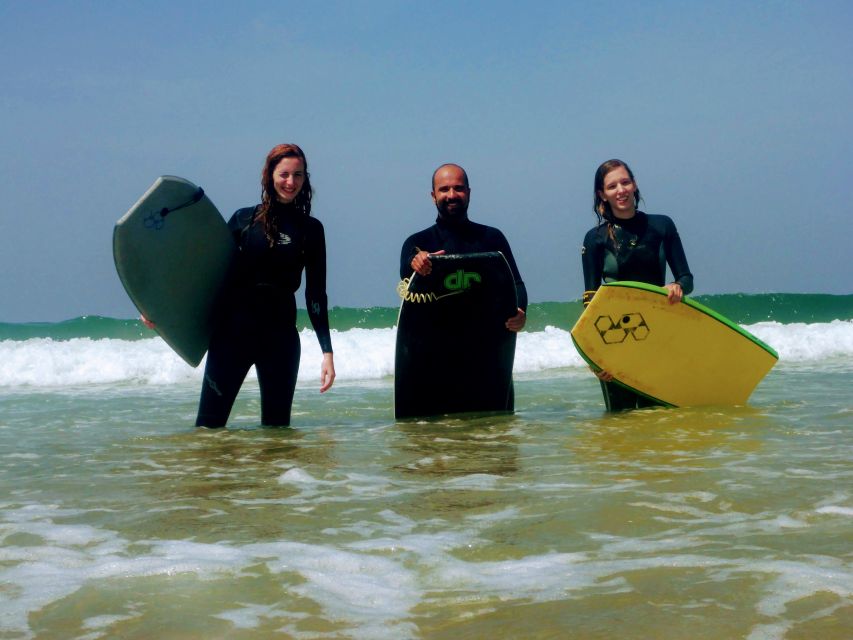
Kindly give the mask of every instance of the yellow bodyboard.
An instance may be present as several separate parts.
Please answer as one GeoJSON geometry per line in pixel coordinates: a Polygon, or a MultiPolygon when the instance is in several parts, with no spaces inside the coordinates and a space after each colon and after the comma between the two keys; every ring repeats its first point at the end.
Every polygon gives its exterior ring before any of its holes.
{"type": "Polygon", "coordinates": [[[666,289],[644,283],[624,281],[605,284],[599,289],[571,331],[572,339],[581,356],[595,368],[611,372],[617,383],[667,405],[680,406],[745,404],[755,387],[777,362],[779,356],[773,349],[745,330],[707,307],[687,298],[675,305],[668,304],[666,289]]]}

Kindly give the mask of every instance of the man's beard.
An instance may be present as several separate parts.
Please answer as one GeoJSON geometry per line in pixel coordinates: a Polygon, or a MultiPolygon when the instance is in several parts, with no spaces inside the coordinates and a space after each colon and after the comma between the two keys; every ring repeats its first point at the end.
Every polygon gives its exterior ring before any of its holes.
{"type": "Polygon", "coordinates": [[[467,205],[462,199],[456,199],[452,200],[445,200],[436,204],[437,209],[440,217],[450,219],[462,219],[467,217],[467,205]],[[450,203],[456,204],[457,206],[453,208],[447,208],[450,203]]]}

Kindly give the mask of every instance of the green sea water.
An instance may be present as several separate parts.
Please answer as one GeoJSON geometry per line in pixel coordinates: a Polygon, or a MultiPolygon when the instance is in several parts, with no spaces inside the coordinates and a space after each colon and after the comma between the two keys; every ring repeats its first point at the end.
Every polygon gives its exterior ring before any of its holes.
{"type": "MultiPolygon", "coordinates": [[[[765,294],[721,294],[697,296],[693,299],[711,308],[739,324],[751,324],[764,321],[775,321],[783,324],[798,323],[825,323],[833,320],[853,320],[853,295],[769,293],[765,294]]],[[[138,320],[109,318],[98,316],[87,316],[54,323],[37,322],[27,323],[0,323],[0,340],[24,340],[32,338],[51,338],[57,340],[86,337],[93,339],[111,338],[130,340],[151,337],[138,320]]],[[[330,325],[337,330],[389,328],[396,325],[398,309],[389,307],[347,308],[335,307],[330,310],[330,325]]],[[[581,301],[532,303],[529,309],[527,331],[540,331],[549,326],[570,330],[582,311],[581,301]]],[[[297,312],[297,325],[301,328],[311,327],[304,308],[297,312]]]]}
{"type": "Polygon", "coordinates": [[[303,361],[310,371],[297,386],[292,429],[261,429],[257,381],[247,380],[225,431],[193,429],[200,377],[134,321],[88,317],[57,324],[5,325],[0,343],[0,639],[81,639],[492,639],[847,639],[853,629],[853,328],[849,296],[787,296],[701,297],[701,302],[744,323],[780,352],[780,361],[744,406],[644,410],[606,415],[596,381],[573,352],[567,335],[577,303],[548,303],[531,306],[531,326],[520,336],[515,379],[515,416],[460,416],[401,422],[393,420],[393,379],[383,363],[392,357],[394,309],[333,311],[339,379],[330,393],[317,393],[318,354],[308,350],[314,336],[304,336],[303,361]]]}
{"type": "Polygon", "coordinates": [[[298,388],[293,429],[259,429],[257,387],[250,382],[238,402],[232,426],[221,432],[192,429],[197,389],[192,384],[153,390],[135,387],[3,394],[0,427],[0,558],[0,638],[660,638],[848,638],[853,624],[853,568],[851,562],[853,404],[837,392],[853,384],[853,367],[833,373],[835,387],[801,367],[781,367],[757,392],[750,407],[659,410],[605,415],[593,380],[573,373],[518,378],[516,416],[465,417],[394,423],[389,382],[343,384],[322,398],[306,385],[298,388]]]}

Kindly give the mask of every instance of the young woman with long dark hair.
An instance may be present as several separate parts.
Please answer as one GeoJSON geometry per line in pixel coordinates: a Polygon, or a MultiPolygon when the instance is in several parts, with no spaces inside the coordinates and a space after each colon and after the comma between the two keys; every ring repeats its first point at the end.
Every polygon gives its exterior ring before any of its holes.
{"type": "MultiPolygon", "coordinates": [[[[586,307],[602,283],[621,280],[637,281],[666,287],[670,304],[678,302],[693,290],[693,277],[689,269],[680,237],[673,221],[668,216],[647,214],[637,209],[641,198],[639,188],[630,167],[622,160],[612,159],[601,164],[596,171],[594,182],[594,212],[598,220],[598,224],[586,234],[581,252],[585,287],[583,302],[586,307]],[[674,280],[666,283],[666,268],[668,264],[674,280]]],[[[613,376],[604,370],[595,373],[600,379],[607,409],[612,411],[653,405],[652,400],[612,383],[613,376]]]]}

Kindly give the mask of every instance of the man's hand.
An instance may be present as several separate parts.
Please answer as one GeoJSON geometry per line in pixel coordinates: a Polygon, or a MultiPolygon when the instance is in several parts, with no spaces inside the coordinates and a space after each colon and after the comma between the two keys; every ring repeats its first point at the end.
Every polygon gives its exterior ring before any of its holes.
{"type": "Polygon", "coordinates": [[[514,332],[518,332],[522,330],[526,323],[526,312],[519,308],[517,310],[517,314],[506,321],[505,325],[507,329],[514,332]]]}
{"type": "Polygon", "coordinates": [[[433,253],[430,253],[426,251],[420,251],[412,258],[411,265],[412,269],[421,276],[426,276],[430,274],[432,269],[430,258],[431,255],[442,255],[446,252],[444,250],[440,250],[433,253]]]}

